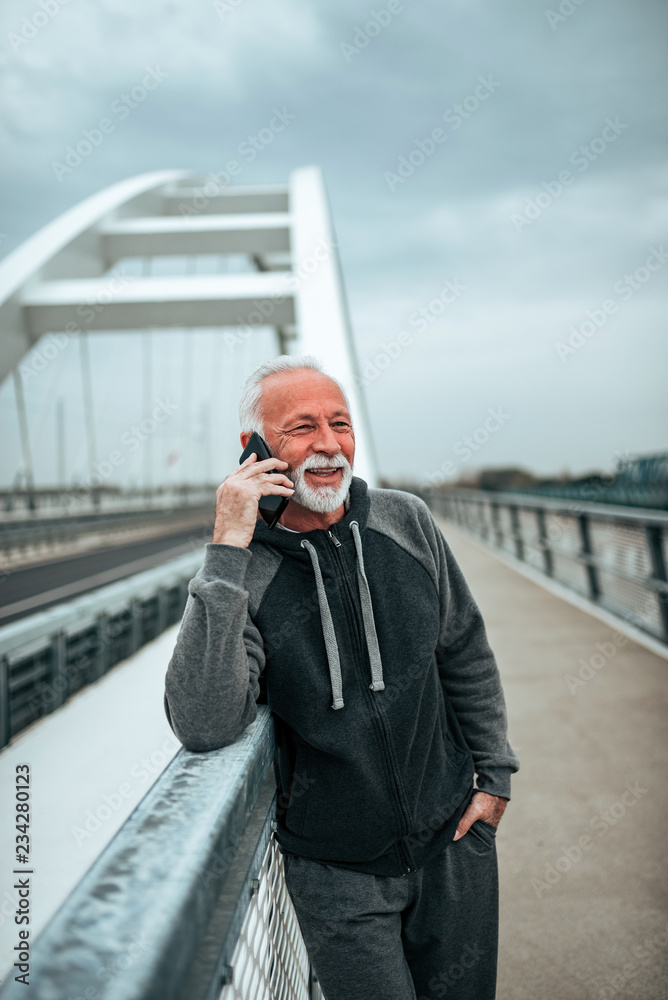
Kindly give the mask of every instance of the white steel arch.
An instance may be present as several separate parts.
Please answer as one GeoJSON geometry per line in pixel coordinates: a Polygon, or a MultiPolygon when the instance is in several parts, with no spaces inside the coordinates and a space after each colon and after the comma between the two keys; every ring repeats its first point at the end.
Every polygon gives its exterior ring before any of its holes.
{"type": "Polygon", "coordinates": [[[86,332],[172,328],[237,327],[274,326],[277,331],[277,352],[316,354],[346,389],[356,432],[355,472],[375,487],[377,472],[342,281],[339,255],[320,168],[309,166],[292,171],[287,185],[227,187],[185,171],[152,172],[122,181],[81,202],[35,234],[0,263],[0,380],[4,379],[44,334],[78,333],[84,316],[86,332]],[[249,273],[134,278],[131,282],[110,280],[109,272],[122,257],[246,253],[258,269],[249,273]],[[95,310],[90,304],[102,302],[105,309],[95,310]]]}

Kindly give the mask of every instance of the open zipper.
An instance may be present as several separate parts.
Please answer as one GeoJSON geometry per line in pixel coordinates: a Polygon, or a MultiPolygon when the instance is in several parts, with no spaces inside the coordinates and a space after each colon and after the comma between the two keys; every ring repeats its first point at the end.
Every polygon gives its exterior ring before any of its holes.
{"type": "MultiPolygon", "coordinates": [[[[371,692],[367,689],[367,697],[370,703],[385,746],[385,752],[395,794],[395,800],[398,804],[400,813],[408,829],[405,836],[410,832],[410,818],[405,810],[400,789],[395,776],[389,745],[389,738],[386,727],[385,721],[371,692]]],[[[362,641],[362,631],[354,595],[351,589],[341,554],[339,550],[343,545],[331,529],[326,530],[334,546],[338,565],[353,611],[354,618],[357,626],[357,636],[359,648],[362,652],[362,659],[365,659],[364,651],[366,647],[362,641]]],[[[415,862],[407,845],[400,838],[398,845],[405,871],[404,875],[416,869],[415,862]]]]}

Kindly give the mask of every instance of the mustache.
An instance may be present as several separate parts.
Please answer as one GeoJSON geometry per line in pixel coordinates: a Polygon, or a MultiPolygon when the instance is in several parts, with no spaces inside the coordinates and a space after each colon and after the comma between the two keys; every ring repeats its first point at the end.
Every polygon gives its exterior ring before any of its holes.
{"type": "Polygon", "coordinates": [[[307,471],[311,469],[336,468],[346,468],[349,464],[343,455],[338,455],[331,458],[324,456],[313,456],[305,461],[300,467],[303,471],[307,471]]]}

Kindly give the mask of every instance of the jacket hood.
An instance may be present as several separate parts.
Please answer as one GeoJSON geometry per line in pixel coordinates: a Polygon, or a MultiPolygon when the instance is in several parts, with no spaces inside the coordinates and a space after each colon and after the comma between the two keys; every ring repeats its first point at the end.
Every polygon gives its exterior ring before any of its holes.
{"type": "Polygon", "coordinates": [[[344,707],[339,649],[328,599],[318,557],[318,549],[323,546],[354,547],[360,603],[362,608],[363,628],[371,671],[370,689],[375,692],[385,690],[383,671],[368,581],[365,573],[362,540],[366,527],[370,503],[367,484],[363,479],[353,476],[348,494],[349,506],[343,518],[336,522],[328,529],[315,529],[305,532],[282,531],[277,527],[270,529],[264,521],[258,520],[252,541],[270,545],[290,556],[311,562],[317,594],[332,691],[332,709],[337,710],[344,707]]]}

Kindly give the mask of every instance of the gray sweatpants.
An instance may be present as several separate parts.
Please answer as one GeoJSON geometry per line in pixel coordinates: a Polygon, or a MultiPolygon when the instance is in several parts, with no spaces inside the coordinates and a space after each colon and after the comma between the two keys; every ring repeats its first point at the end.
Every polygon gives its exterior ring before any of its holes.
{"type": "Polygon", "coordinates": [[[451,843],[424,867],[402,876],[374,876],[284,852],[285,881],[296,912],[308,953],[326,1000],[483,1000],[495,1000],[498,944],[498,879],[495,828],[479,819],[459,841],[451,843]]]}

